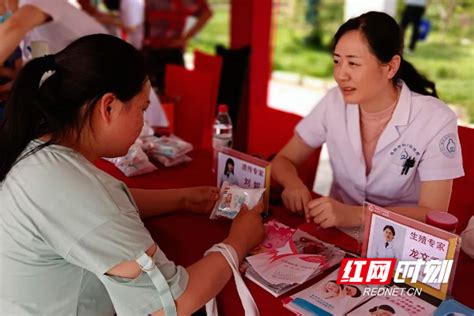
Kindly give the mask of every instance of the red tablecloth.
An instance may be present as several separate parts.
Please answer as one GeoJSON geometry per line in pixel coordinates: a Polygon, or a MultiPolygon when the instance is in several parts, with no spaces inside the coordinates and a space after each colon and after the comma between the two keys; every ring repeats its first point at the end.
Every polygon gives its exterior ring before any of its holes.
{"type": "MultiPolygon", "coordinates": [[[[214,244],[223,240],[227,235],[230,225],[229,221],[210,221],[207,216],[193,214],[186,212],[180,212],[147,219],[145,224],[159,245],[169,258],[180,265],[187,266],[200,259],[205,250],[214,244]]],[[[129,178],[125,177],[116,167],[105,161],[98,161],[96,165],[125,183],[132,188],[161,189],[201,185],[215,185],[216,181],[211,171],[212,154],[207,151],[196,151],[192,154],[193,162],[172,168],[159,167],[157,171],[146,175],[129,178]]],[[[272,217],[292,227],[298,227],[309,232],[322,240],[332,243],[348,251],[357,252],[358,246],[355,240],[336,229],[316,229],[314,225],[304,223],[303,218],[292,214],[280,206],[271,206],[272,217]]],[[[474,260],[461,252],[457,266],[453,290],[452,294],[457,300],[470,307],[474,307],[471,284],[474,284],[474,260]]],[[[261,315],[294,315],[282,306],[281,298],[276,298],[250,281],[244,278],[259,308],[261,315]]],[[[218,306],[222,315],[244,315],[235,287],[233,279],[225,287],[218,297],[218,306]]],[[[305,285],[292,291],[288,295],[309,285],[305,285]]],[[[325,276],[325,274],[312,281],[313,283],[325,276]]]]}

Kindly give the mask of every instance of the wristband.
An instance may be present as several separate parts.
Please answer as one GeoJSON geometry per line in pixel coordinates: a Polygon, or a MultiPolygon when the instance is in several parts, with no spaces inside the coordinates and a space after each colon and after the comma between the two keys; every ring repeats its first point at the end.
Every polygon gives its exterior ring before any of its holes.
{"type": "MultiPolygon", "coordinates": [[[[245,316],[258,316],[260,315],[256,304],[250,292],[244,282],[240,273],[238,269],[239,263],[237,253],[233,247],[224,243],[220,243],[213,246],[205,252],[205,256],[206,255],[211,252],[218,252],[222,254],[227,261],[230,266],[232,270],[238,293],[245,312],[245,316]]],[[[208,316],[217,316],[218,314],[216,301],[215,297],[206,304],[206,312],[208,316]]]]}

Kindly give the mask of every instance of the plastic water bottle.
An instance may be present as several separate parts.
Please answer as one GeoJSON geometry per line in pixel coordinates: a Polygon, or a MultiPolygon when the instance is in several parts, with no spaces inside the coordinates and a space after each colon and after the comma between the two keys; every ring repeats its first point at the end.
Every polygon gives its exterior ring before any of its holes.
{"type": "Polygon", "coordinates": [[[233,139],[233,129],[231,119],[228,113],[228,108],[226,104],[221,104],[218,108],[218,113],[215,120],[213,128],[213,147],[214,151],[218,151],[220,149],[224,147],[232,147],[233,139]]]}
{"type": "Polygon", "coordinates": [[[213,139],[212,143],[213,147],[213,158],[212,171],[215,173],[217,169],[217,152],[223,148],[228,147],[232,147],[233,137],[233,129],[231,119],[228,113],[228,106],[224,104],[220,104],[218,108],[218,113],[215,120],[213,127],[213,139]]]}

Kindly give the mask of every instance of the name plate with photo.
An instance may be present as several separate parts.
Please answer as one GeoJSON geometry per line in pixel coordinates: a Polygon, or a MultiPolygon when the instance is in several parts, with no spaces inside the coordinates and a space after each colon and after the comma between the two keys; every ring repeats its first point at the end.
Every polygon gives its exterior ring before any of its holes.
{"type": "Polygon", "coordinates": [[[369,258],[395,258],[399,261],[412,261],[414,267],[406,267],[403,274],[399,272],[404,269],[398,268],[393,278],[405,279],[407,285],[422,289],[426,293],[442,300],[450,293],[453,282],[457,259],[462,239],[457,235],[408,217],[399,214],[369,203],[363,203],[366,211],[366,217],[364,233],[365,237],[362,247],[362,256],[369,258]],[[444,275],[435,278],[427,275],[432,273],[427,267],[429,266],[439,274],[444,272],[444,275]],[[410,276],[410,271],[418,271],[417,275],[410,276]]]}
{"type": "Polygon", "coordinates": [[[216,168],[217,186],[221,187],[222,183],[226,181],[230,184],[245,188],[250,188],[254,189],[265,188],[265,191],[263,199],[265,206],[265,210],[268,210],[270,191],[270,182],[271,176],[270,171],[270,163],[247,154],[228,148],[222,148],[217,154],[216,168]]]}

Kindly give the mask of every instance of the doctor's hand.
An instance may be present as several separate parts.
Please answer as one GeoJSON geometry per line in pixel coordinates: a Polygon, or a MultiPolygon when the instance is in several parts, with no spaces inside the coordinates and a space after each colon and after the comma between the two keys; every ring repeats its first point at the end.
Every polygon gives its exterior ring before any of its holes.
{"type": "Polygon", "coordinates": [[[354,206],[345,204],[329,197],[322,197],[308,202],[308,213],[313,222],[319,225],[323,228],[334,227],[332,226],[341,227],[351,227],[361,225],[363,216],[362,217],[363,210],[362,206],[354,206]]]}
{"type": "Polygon", "coordinates": [[[197,187],[191,187],[183,189],[184,209],[195,213],[206,214],[210,214],[215,204],[219,197],[219,188],[215,187],[207,186],[201,186],[197,187]]]}
{"type": "Polygon", "coordinates": [[[296,213],[303,214],[303,213],[308,214],[307,204],[311,201],[311,194],[308,188],[301,182],[296,184],[286,186],[282,193],[282,199],[285,207],[292,212],[296,213]]]}

